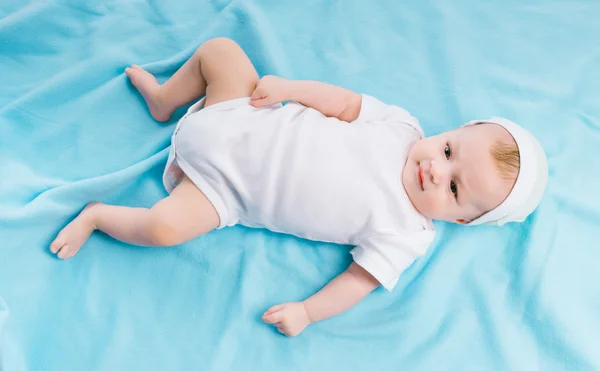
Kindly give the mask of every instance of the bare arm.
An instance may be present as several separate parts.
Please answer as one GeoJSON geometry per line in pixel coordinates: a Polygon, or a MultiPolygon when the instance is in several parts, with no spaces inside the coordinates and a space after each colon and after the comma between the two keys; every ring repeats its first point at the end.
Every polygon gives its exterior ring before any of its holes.
{"type": "Polygon", "coordinates": [[[362,98],[359,94],[343,88],[336,86],[316,81],[288,81],[288,99],[299,102],[304,105],[315,109],[329,117],[336,117],[343,121],[350,122],[355,120],[359,115],[362,98]]]}
{"type": "Polygon", "coordinates": [[[343,121],[350,122],[355,120],[359,116],[362,98],[361,95],[343,88],[325,83],[316,81],[288,80],[278,77],[269,75],[262,78],[256,88],[252,96],[251,104],[255,107],[260,107],[289,100],[296,101],[306,106],[314,109],[329,117],[335,117],[343,121]]]}
{"type": "Polygon", "coordinates": [[[379,286],[379,282],[369,273],[364,268],[353,262],[348,269],[331,281],[322,289],[314,295],[310,297],[303,302],[311,322],[317,322],[332,317],[349,309],[355,305],[375,289],[379,286]]]}
{"type": "Polygon", "coordinates": [[[277,326],[280,332],[290,336],[296,336],[307,326],[311,323],[327,319],[343,312],[354,306],[371,292],[379,286],[379,282],[369,273],[356,263],[352,263],[349,268],[331,281],[317,293],[302,302],[294,303],[287,303],[271,307],[263,316],[263,321],[277,326]]]}

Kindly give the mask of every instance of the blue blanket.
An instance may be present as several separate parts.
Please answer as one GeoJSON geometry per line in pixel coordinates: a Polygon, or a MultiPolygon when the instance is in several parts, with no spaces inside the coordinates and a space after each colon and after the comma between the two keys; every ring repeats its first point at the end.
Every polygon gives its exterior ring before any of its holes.
{"type": "Polygon", "coordinates": [[[146,1],[10,0],[0,2],[0,331],[0,369],[8,370],[599,370],[600,310],[598,228],[600,221],[599,173],[595,158],[600,144],[600,4],[596,1],[368,1],[268,1],[262,0],[146,1]],[[515,120],[536,135],[548,153],[550,169],[549,187],[540,207],[525,223],[499,227],[464,227],[437,222],[438,236],[426,255],[406,270],[392,294],[380,288],[349,312],[311,326],[297,338],[287,338],[261,322],[260,315],[273,304],[304,299],[349,266],[349,247],[308,241],[263,230],[236,227],[220,230],[173,248],[142,248],[121,243],[96,232],[74,259],[59,261],[47,248],[55,236],[89,201],[148,207],[167,195],[161,181],[171,134],[181,111],[166,125],[152,120],[143,101],[124,75],[124,67],[136,62],[165,81],[207,38],[231,36],[247,51],[260,74],[275,74],[292,79],[317,79],[375,96],[388,103],[403,106],[420,119],[427,136],[449,130],[471,119],[499,115],[515,120]]]}

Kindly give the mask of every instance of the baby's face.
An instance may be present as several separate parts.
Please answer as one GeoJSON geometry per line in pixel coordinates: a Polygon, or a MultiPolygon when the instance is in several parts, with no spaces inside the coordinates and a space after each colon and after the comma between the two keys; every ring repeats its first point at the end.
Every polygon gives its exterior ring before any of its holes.
{"type": "Polygon", "coordinates": [[[493,124],[481,124],[461,128],[417,141],[411,149],[402,176],[403,185],[414,207],[422,214],[432,219],[461,223],[466,223],[497,207],[508,195],[514,185],[514,181],[503,179],[496,168],[489,150],[498,139],[508,142],[512,140],[511,135],[501,126],[493,124]]]}

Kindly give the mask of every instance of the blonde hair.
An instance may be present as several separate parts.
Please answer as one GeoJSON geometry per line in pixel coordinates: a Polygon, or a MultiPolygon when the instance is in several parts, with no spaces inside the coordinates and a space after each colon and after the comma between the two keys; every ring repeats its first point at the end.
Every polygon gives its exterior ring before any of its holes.
{"type": "Polygon", "coordinates": [[[496,141],[490,149],[490,151],[496,167],[502,178],[506,180],[516,180],[520,169],[520,153],[517,145],[514,139],[509,143],[501,140],[496,141]]]}

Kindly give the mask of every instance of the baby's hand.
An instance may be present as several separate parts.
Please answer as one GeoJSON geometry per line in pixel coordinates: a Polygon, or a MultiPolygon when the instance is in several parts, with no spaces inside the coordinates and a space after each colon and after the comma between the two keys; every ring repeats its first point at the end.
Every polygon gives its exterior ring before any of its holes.
{"type": "Polygon", "coordinates": [[[258,108],[282,102],[287,100],[287,80],[273,75],[266,75],[259,82],[251,97],[250,105],[258,108]]]}
{"type": "Polygon", "coordinates": [[[262,318],[265,323],[274,324],[278,329],[278,331],[288,336],[296,336],[299,334],[311,323],[304,305],[302,302],[293,302],[291,303],[286,303],[274,306],[268,309],[268,311],[263,314],[262,318]]]}

